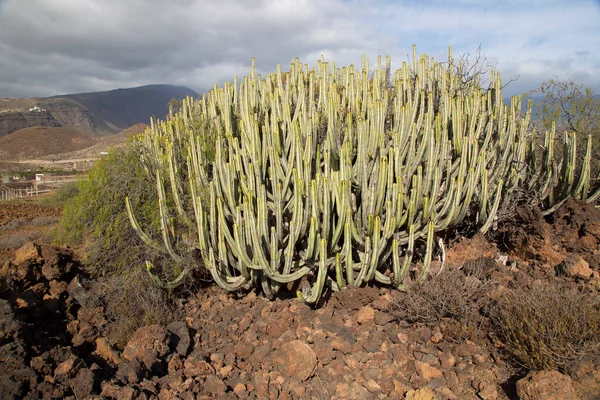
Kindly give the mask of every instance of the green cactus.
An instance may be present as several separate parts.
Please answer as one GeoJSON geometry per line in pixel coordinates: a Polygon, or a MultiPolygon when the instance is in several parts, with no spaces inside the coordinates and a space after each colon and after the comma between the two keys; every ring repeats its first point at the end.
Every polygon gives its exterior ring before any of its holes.
{"type": "MultiPolygon", "coordinates": [[[[163,234],[162,244],[145,234],[127,203],[132,226],[148,246],[161,249],[178,261],[189,251],[200,250],[204,257],[204,265],[218,285],[230,291],[259,286],[268,295],[274,295],[284,284],[302,281],[306,286],[298,295],[310,304],[318,301],[326,284],[334,290],[375,281],[401,288],[410,276],[416,246],[423,246],[425,255],[414,279],[427,279],[437,233],[471,219],[484,233],[493,225],[501,202],[510,200],[520,186],[539,191],[549,209],[569,196],[592,202],[600,196],[599,188],[590,189],[591,142],[588,138],[587,154],[579,171],[575,162],[576,135],[566,135],[562,160],[557,166],[553,150],[554,132],[547,131],[541,157],[530,127],[531,108],[522,114],[520,97],[504,105],[500,75],[492,70],[489,90],[483,90],[477,82],[467,87],[461,84],[461,64],[455,67],[450,49],[448,63],[438,63],[426,56],[417,57],[415,48],[412,62],[391,74],[389,56],[383,68],[380,58],[371,78],[366,57],[360,69],[352,65],[340,69],[322,60],[314,70],[294,59],[287,73],[280,70],[263,78],[254,70],[240,81],[214,88],[200,99],[184,101],[182,109],[162,122],[152,122],[151,133],[140,138],[146,150],[142,162],[156,180],[160,201],[159,212],[163,234]],[[214,149],[207,150],[206,134],[214,140],[214,149]]],[[[190,267],[166,282],[154,277],[161,286],[172,287],[180,283],[190,267]]]]}

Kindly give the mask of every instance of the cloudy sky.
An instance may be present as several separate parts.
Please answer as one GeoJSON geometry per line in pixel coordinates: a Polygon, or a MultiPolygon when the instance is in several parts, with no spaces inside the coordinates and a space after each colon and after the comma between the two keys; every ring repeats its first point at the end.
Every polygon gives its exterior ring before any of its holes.
{"type": "Polygon", "coordinates": [[[505,94],[518,94],[534,88],[542,81],[554,78],[573,80],[600,92],[600,0],[0,0],[0,97],[18,97],[41,96],[129,87],[154,83],[167,83],[187,86],[202,93],[214,85],[248,73],[251,58],[255,57],[260,72],[271,72],[280,64],[286,69],[293,58],[298,57],[305,63],[312,64],[323,56],[340,66],[359,61],[364,52],[374,65],[378,54],[391,56],[395,66],[408,59],[412,45],[416,44],[419,53],[426,53],[438,59],[446,58],[448,45],[453,45],[455,55],[475,54],[478,47],[489,63],[497,66],[505,80],[517,79],[505,89],[505,94]]]}

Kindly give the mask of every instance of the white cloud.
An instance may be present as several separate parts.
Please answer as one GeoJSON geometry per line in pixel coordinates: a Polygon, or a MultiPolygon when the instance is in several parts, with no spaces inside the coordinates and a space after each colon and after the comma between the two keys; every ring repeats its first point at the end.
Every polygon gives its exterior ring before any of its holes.
{"type": "Polygon", "coordinates": [[[360,61],[361,54],[365,52],[374,66],[378,54],[390,54],[396,67],[407,58],[414,42],[419,50],[439,59],[446,58],[448,45],[453,45],[455,54],[473,53],[479,45],[489,61],[496,64],[506,79],[520,77],[506,89],[514,93],[523,92],[550,78],[576,79],[581,83],[600,90],[600,30],[597,26],[600,16],[598,1],[586,0],[559,1],[555,0],[505,1],[443,0],[154,0],[4,0],[0,5],[0,96],[32,96],[107,89],[153,83],[170,83],[186,85],[200,92],[248,71],[251,57],[255,57],[261,72],[273,71],[278,63],[285,67],[296,57],[311,65],[323,55],[329,60],[335,60],[338,66],[360,61]]]}

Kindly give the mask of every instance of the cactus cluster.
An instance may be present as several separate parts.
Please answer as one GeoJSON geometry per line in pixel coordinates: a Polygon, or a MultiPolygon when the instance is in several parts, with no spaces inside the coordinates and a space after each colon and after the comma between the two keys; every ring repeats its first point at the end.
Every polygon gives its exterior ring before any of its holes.
{"type": "MultiPolygon", "coordinates": [[[[162,241],[147,236],[127,202],[131,223],[146,245],[168,253],[178,262],[194,252],[202,255],[200,264],[209,271],[216,284],[228,290],[257,287],[270,296],[289,283],[302,283],[298,294],[309,304],[318,301],[326,284],[333,290],[374,281],[402,288],[412,269],[416,280],[424,280],[428,274],[437,233],[470,220],[484,233],[493,225],[500,204],[522,188],[537,191],[549,210],[570,196],[593,202],[600,193],[591,189],[590,165],[591,139],[582,166],[576,166],[576,136],[566,133],[562,158],[554,155],[554,131],[546,132],[542,143],[530,127],[531,109],[521,110],[521,99],[515,96],[509,104],[504,104],[500,74],[490,70],[490,87],[484,90],[478,82],[465,88],[460,61],[454,61],[451,48],[447,62],[438,62],[425,55],[418,57],[413,47],[413,60],[392,73],[388,56],[384,65],[380,57],[372,73],[364,56],[361,69],[321,61],[313,69],[296,59],[285,74],[280,68],[264,77],[256,74],[253,62],[251,73],[242,80],[216,87],[198,100],[185,99],[179,112],[157,122],[139,139],[144,145],[143,164],[157,181],[162,241]],[[413,260],[416,246],[422,247],[424,256],[413,260]]],[[[173,272],[171,279],[160,279],[147,264],[150,273],[159,285],[170,288],[180,284],[192,265],[173,272]]]]}

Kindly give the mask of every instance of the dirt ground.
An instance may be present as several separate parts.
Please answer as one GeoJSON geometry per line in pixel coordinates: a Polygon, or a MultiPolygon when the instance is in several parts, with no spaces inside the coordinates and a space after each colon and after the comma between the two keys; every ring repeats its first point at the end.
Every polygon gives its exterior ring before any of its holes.
{"type": "MultiPolygon", "coordinates": [[[[404,297],[395,289],[374,286],[327,293],[318,308],[310,308],[291,294],[270,300],[254,293],[228,293],[212,285],[204,288],[191,298],[178,300],[180,319],[166,326],[154,325],[139,327],[123,349],[107,340],[106,329],[112,323],[85,270],[70,250],[50,246],[41,235],[17,248],[0,248],[3,264],[0,271],[0,399],[9,398],[220,399],[539,399],[600,399],[600,354],[586,356],[566,373],[550,372],[529,377],[516,385],[528,372],[511,361],[501,343],[486,323],[465,335],[449,317],[436,324],[410,323],[399,317],[396,306],[404,297]]],[[[592,206],[569,201],[551,217],[545,219],[535,210],[519,210],[517,227],[494,233],[494,243],[480,235],[455,239],[447,252],[445,268],[473,275],[476,268],[485,269],[486,276],[494,277],[490,292],[522,280],[542,283],[561,278],[596,291],[600,286],[600,213],[592,206]]],[[[60,210],[25,204],[0,204],[0,247],[6,245],[7,237],[43,229],[34,222],[39,218],[57,218],[60,210]]]]}

